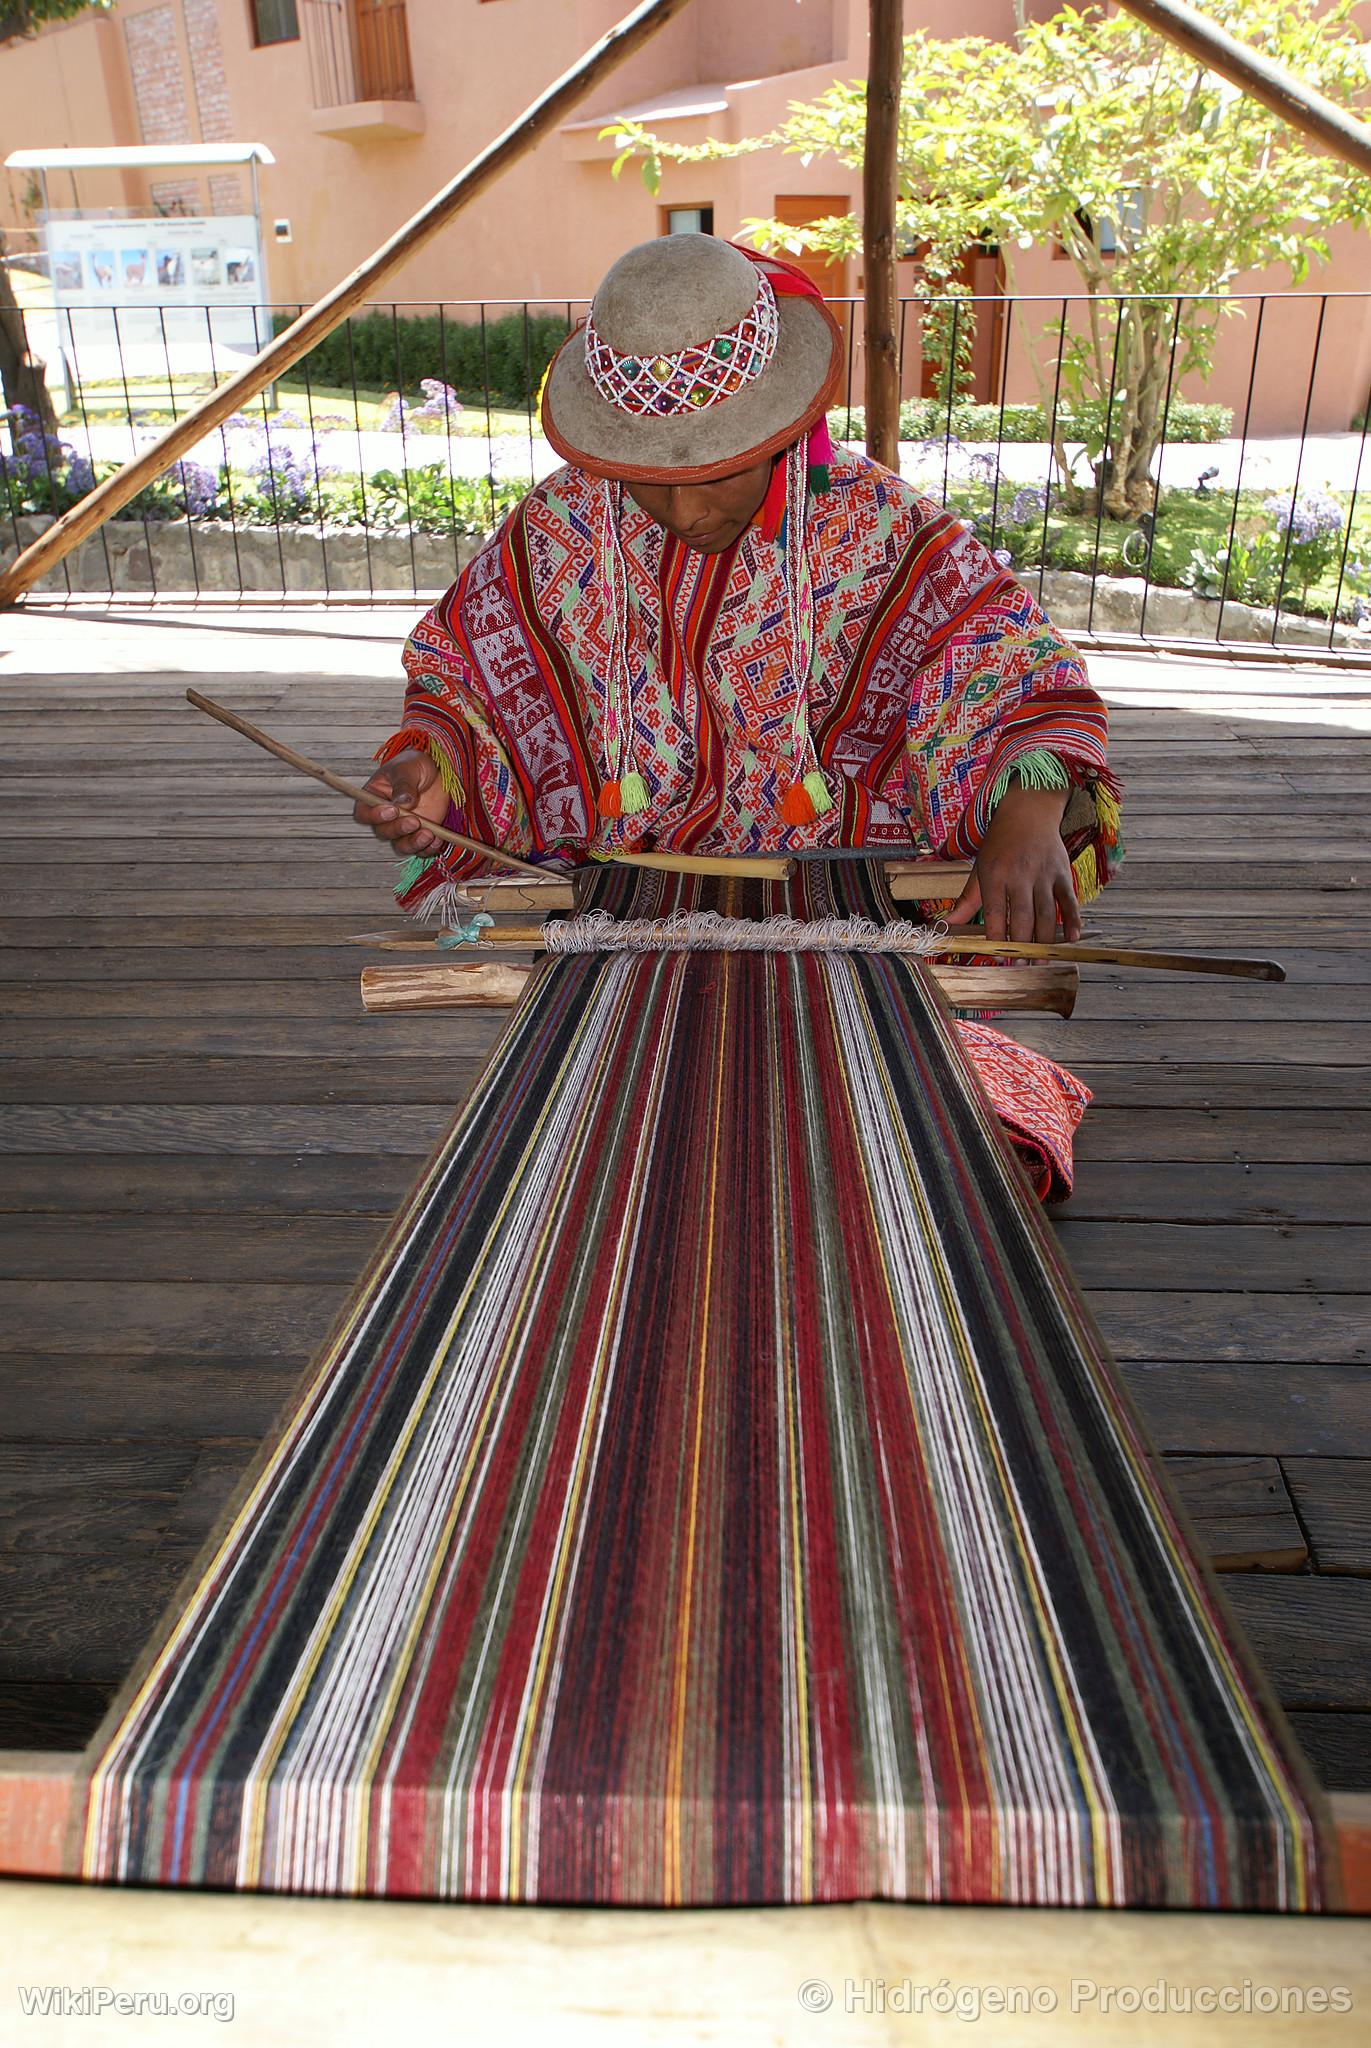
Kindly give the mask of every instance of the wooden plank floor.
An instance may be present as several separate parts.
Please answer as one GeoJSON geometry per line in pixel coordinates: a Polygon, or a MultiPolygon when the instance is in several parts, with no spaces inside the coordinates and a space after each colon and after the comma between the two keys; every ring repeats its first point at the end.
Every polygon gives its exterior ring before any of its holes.
{"type": "MultiPolygon", "coordinates": [[[[349,773],[394,722],[403,612],[104,619],[41,614],[3,622],[13,645],[1,664],[0,995],[6,1058],[0,1080],[0,1372],[0,1746],[72,1747],[85,1737],[500,1028],[493,1014],[366,1019],[356,1000],[362,953],[344,937],[391,922],[387,862],[328,795],[297,781],[183,705],[190,679],[349,773]]],[[[1097,1091],[1061,1235],[1155,1439],[1310,1754],[1328,1785],[1371,1788],[1371,1169],[1365,1026],[1371,988],[1364,864],[1371,849],[1367,679],[1142,657],[1093,663],[1113,708],[1116,761],[1128,784],[1129,863],[1089,921],[1122,940],[1279,954],[1290,973],[1285,986],[1089,972],[1075,1019],[1018,1019],[1016,1035],[1070,1062],[1097,1091]]]]}

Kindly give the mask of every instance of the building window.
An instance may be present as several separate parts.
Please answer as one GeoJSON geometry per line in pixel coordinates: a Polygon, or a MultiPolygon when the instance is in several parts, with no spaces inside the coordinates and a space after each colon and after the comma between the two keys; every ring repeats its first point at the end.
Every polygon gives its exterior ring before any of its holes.
{"type": "Polygon", "coordinates": [[[674,207],[661,209],[661,230],[662,234],[687,233],[699,233],[712,235],[714,231],[714,210],[712,205],[697,207],[674,207]]]}
{"type": "Polygon", "coordinates": [[[297,11],[297,0],[250,0],[254,44],[259,47],[298,39],[300,34],[297,11]]]}

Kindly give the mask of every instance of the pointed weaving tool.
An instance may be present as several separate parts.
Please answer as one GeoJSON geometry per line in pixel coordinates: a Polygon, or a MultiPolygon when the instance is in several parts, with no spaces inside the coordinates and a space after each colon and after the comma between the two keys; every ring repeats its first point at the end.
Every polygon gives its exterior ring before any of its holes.
{"type": "MultiPolygon", "coordinates": [[[[189,703],[290,766],[335,791],[375,810],[388,801],[354,784],[282,742],[244,718],[193,689],[186,690],[189,703]]],[[[738,879],[785,880],[793,871],[793,862],[786,857],[718,856],[623,851],[605,856],[613,864],[654,868],[673,873],[722,876],[738,879]]],[[[564,870],[543,867],[417,816],[414,821],[439,839],[543,883],[564,878],[564,870]]]]}
{"type": "MultiPolygon", "coordinates": [[[[376,810],[387,801],[341,777],[258,728],[249,721],[193,689],[186,690],[188,702],[290,766],[340,794],[376,810]]],[[[439,839],[543,882],[549,871],[499,848],[494,848],[417,816],[415,822],[439,839]]]]}

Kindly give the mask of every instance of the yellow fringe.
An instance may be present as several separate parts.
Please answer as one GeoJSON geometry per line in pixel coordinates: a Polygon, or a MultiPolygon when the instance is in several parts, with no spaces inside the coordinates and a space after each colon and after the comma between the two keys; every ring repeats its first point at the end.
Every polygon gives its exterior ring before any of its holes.
{"type": "Polygon", "coordinates": [[[426,748],[437,767],[440,779],[451,801],[460,807],[464,801],[464,792],[454,764],[437,745],[426,741],[426,748]]]}
{"type": "Polygon", "coordinates": [[[1121,813],[1119,803],[1112,793],[1101,783],[1097,783],[1094,792],[1095,809],[1102,836],[1107,844],[1117,844],[1121,822],[1121,813]]]}
{"type": "Polygon", "coordinates": [[[1095,899],[1101,892],[1095,847],[1091,844],[1087,846],[1071,861],[1077,898],[1081,903],[1087,903],[1095,899]]]}

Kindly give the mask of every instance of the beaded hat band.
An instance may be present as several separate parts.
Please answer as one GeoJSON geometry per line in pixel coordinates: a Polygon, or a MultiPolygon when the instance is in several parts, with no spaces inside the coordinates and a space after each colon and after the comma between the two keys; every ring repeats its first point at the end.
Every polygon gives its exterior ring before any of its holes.
{"type": "Polygon", "coordinates": [[[768,276],[759,269],[754,304],[738,323],[704,340],[647,359],[615,350],[598,332],[592,311],[585,328],[586,369],[599,394],[622,413],[673,416],[699,411],[735,395],[756,381],[774,357],[780,327],[775,295],[768,276]]]}

